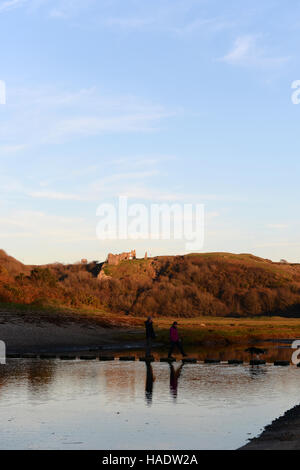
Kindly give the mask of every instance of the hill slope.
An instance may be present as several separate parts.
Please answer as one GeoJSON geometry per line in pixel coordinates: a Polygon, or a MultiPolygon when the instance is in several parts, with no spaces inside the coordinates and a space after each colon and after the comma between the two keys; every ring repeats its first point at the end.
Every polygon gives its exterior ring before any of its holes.
{"type": "Polygon", "coordinates": [[[0,249],[0,273],[2,272],[6,272],[7,274],[11,276],[15,276],[21,273],[28,274],[30,273],[31,269],[31,267],[23,264],[19,261],[12,257],[7,254],[4,250],[0,249]]]}
{"type": "Polygon", "coordinates": [[[124,262],[117,266],[104,266],[104,271],[110,278],[102,283],[102,298],[108,303],[110,308],[116,310],[121,309],[138,315],[147,314],[190,317],[202,315],[223,316],[233,315],[246,316],[269,314],[300,314],[300,265],[283,265],[249,255],[235,255],[227,253],[209,253],[172,257],[159,257],[148,261],[140,260],[129,262],[124,262]]]}
{"type": "Polygon", "coordinates": [[[121,262],[118,267],[94,262],[86,265],[76,264],[68,265],[58,264],[36,267],[25,266],[0,251],[0,302],[79,307],[87,307],[95,310],[100,309],[140,316],[151,314],[155,316],[194,317],[203,315],[216,316],[234,316],[283,315],[300,316],[300,266],[296,265],[276,263],[247,254],[235,255],[228,253],[191,254],[184,256],[171,256],[121,262]],[[101,277],[97,277],[101,269],[101,277]]]}

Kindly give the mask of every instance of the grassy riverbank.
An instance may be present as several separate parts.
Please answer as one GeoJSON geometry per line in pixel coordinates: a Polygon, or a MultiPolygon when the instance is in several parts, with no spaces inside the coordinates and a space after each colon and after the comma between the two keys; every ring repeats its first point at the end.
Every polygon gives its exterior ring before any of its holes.
{"type": "MultiPolygon", "coordinates": [[[[0,330],[11,325],[24,325],[24,334],[30,335],[34,327],[41,327],[45,324],[52,325],[52,336],[55,335],[55,326],[59,331],[64,331],[69,344],[69,332],[76,325],[81,331],[102,330],[98,341],[105,341],[106,337],[112,339],[118,343],[129,343],[133,341],[139,341],[144,339],[144,318],[136,317],[128,315],[111,313],[104,310],[97,310],[92,308],[78,309],[34,306],[15,304],[0,304],[0,330]],[[30,328],[25,327],[30,324],[30,328]]],[[[186,345],[201,346],[245,344],[272,339],[289,339],[300,338],[300,318],[265,317],[247,318],[235,318],[207,317],[185,318],[177,319],[179,331],[186,345]]],[[[154,318],[154,324],[157,335],[157,342],[168,343],[169,328],[174,319],[169,317],[154,318]]]]}
{"type": "MultiPolygon", "coordinates": [[[[292,339],[300,337],[300,319],[294,318],[271,317],[232,319],[227,318],[203,317],[199,317],[191,319],[178,319],[178,328],[184,340],[185,344],[194,345],[217,345],[244,344],[252,342],[274,339],[292,339]]],[[[169,328],[173,320],[173,318],[153,318],[158,340],[163,342],[168,341],[169,328]]]]}

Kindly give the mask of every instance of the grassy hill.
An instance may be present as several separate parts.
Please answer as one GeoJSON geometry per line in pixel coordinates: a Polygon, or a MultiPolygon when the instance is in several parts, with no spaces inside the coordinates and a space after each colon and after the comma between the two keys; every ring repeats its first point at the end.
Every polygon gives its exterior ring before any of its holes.
{"type": "Polygon", "coordinates": [[[44,266],[26,266],[0,251],[0,302],[44,306],[88,308],[96,312],[97,309],[139,317],[150,314],[161,317],[181,317],[190,318],[202,316],[219,317],[233,316],[246,317],[268,315],[300,316],[300,265],[276,263],[247,254],[236,255],[228,253],[191,254],[184,256],[165,256],[144,260],[123,261],[117,267],[95,262],[84,265],[79,263],[70,265],[56,264],[44,266]],[[100,281],[97,277],[101,269],[104,275],[100,281]]]}
{"type": "Polygon", "coordinates": [[[14,258],[8,255],[5,251],[0,249],[0,273],[5,273],[10,276],[16,276],[21,273],[28,274],[30,273],[31,269],[31,267],[23,264],[14,258]]]}

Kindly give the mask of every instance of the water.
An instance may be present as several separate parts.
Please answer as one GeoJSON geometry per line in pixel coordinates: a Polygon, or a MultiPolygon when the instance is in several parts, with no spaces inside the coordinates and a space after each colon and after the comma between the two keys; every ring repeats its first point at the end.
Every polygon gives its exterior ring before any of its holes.
{"type": "Polygon", "coordinates": [[[187,364],[180,368],[180,363],[175,364],[173,370],[167,363],[153,363],[151,370],[142,362],[131,363],[88,361],[44,361],[34,360],[9,360],[7,366],[0,366],[0,410],[1,416],[0,449],[196,449],[235,449],[244,444],[249,437],[257,435],[264,426],[293,406],[299,403],[300,369],[295,367],[281,368],[266,365],[261,367],[217,365],[187,364]]]}

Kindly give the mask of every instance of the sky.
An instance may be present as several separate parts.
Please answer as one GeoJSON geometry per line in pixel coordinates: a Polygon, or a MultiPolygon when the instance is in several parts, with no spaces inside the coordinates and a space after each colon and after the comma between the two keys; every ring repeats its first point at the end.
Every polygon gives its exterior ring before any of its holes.
{"type": "Polygon", "coordinates": [[[6,104],[0,104],[0,247],[25,263],[74,262],[81,259],[104,260],[108,252],[116,253],[136,247],[138,255],[185,254],[184,240],[99,240],[96,233],[98,205],[117,202],[120,195],[126,195],[131,203],[144,204],[148,209],[153,203],[205,204],[204,252],[221,251],[252,254],[277,261],[281,259],[300,263],[299,221],[298,216],[300,196],[299,174],[300,167],[299,150],[300,106],[292,103],[292,83],[300,78],[300,1],[254,0],[119,0],[0,0],[0,78],[6,85],[6,104]]]}

